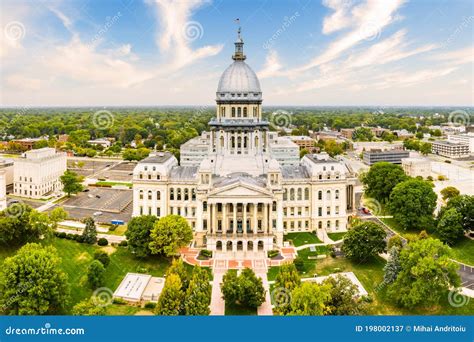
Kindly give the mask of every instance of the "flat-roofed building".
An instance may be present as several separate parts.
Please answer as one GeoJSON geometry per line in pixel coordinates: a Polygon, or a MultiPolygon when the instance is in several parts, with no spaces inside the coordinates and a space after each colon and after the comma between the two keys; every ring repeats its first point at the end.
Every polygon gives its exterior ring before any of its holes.
{"type": "Polygon", "coordinates": [[[299,146],[300,150],[305,149],[312,153],[313,151],[315,142],[311,137],[307,136],[288,136],[289,139],[294,143],[299,146]]]}
{"type": "Polygon", "coordinates": [[[24,158],[18,158],[14,160],[14,195],[19,196],[33,198],[40,198],[61,191],[62,187],[59,177],[63,175],[67,168],[66,153],[58,152],[53,148],[40,148],[42,149],[31,150],[26,152],[24,158]]]}
{"type": "Polygon", "coordinates": [[[378,162],[387,162],[395,164],[401,164],[403,158],[409,158],[409,151],[401,149],[382,150],[378,149],[371,149],[373,150],[363,152],[363,162],[370,166],[378,162]]]}
{"type": "Polygon", "coordinates": [[[448,140],[449,142],[458,143],[468,144],[469,146],[469,151],[472,155],[474,152],[474,132],[470,132],[465,134],[448,135],[448,140]]]}
{"type": "Polygon", "coordinates": [[[427,178],[431,173],[431,163],[429,159],[425,158],[402,158],[402,168],[406,174],[412,177],[418,177],[427,178]]]}
{"type": "Polygon", "coordinates": [[[465,143],[456,142],[448,141],[436,141],[432,143],[432,153],[438,155],[450,158],[459,158],[468,157],[470,153],[469,150],[469,144],[465,143]]]}

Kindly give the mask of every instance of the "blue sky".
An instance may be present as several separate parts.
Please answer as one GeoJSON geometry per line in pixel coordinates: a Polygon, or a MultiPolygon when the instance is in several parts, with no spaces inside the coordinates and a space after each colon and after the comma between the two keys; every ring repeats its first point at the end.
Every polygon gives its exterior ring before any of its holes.
{"type": "Polygon", "coordinates": [[[1,4],[0,22],[2,29],[0,42],[1,74],[1,105],[52,105],[81,106],[98,105],[109,106],[132,105],[212,105],[220,75],[230,63],[236,32],[235,18],[240,18],[248,63],[259,75],[266,105],[450,105],[473,106],[474,102],[474,3],[469,0],[436,1],[372,0],[361,1],[341,0],[214,1],[194,0],[81,0],[45,1],[3,0],[1,4]]]}

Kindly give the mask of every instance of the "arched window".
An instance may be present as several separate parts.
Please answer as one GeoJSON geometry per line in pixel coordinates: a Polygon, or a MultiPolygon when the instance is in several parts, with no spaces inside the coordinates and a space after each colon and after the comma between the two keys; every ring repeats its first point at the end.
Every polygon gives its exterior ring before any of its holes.
{"type": "Polygon", "coordinates": [[[152,192],[150,189],[148,192],[148,200],[151,200],[152,198],[152,192]]]}
{"type": "Polygon", "coordinates": [[[238,107],[237,112],[237,117],[241,117],[241,107],[238,107]]]}
{"type": "Polygon", "coordinates": [[[232,107],[232,117],[235,117],[235,107],[232,107]]]}
{"type": "Polygon", "coordinates": [[[245,106],[243,109],[243,117],[247,117],[247,109],[245,106]]]}
{"type": "Polygon", "coordinates": [[[196,200],[196,193],[195,188],[192,188],[191,193],[192,191],[192,200],[196,200]]]}
{"type": "Polygon", "coordinates": [[[181,188],[177,188],[177,194],[176,198],[177,200],[181,200],[181,188]]]}
{"type": "Polygon", "coordinates": [[[156,198],[157,200],[161,200],[161,193],[162,192],[158,191],[156,193],[156,198]]]}
{"type": "Polygon", "coordinates": [[[283,200],[285,200],[285,202],[288,198],[288,193],[287,189],[284,189],[283,196],[283,200]]]}
{"type": "Polygon", "coordinates": [[[174,188],[170,188],[170,200],[174,200],[174,188]]]}
{"type": "Polygon", "coordinates": [[[309,188],[305,188],[304,193],[304,198],[305,200],[309,200],[309,188]]]}
{"type": "Polygon", "coordinates": [[[335,190],[335,199],[339,199],[339,190],[335,190]]]}
{"type": "Polygon", "coordinates": [[[185,201],[189,200],[189,192],[188,188],[185,188],[184,191],[184,199],[185,201]]]}
{"type": "Polygon", "coordinates": [[[295,200],[295,192],[294,188],[291,188],[290,191],[290,200],[295,200]]]}
{"type": "Polygon", "coordinates": [[[300,200],[298,201],[302,200],[302,190],[303,189],[299,188],[297,190],[297,200],[300,200]]]}
{"type": "Polygon", "coordinates": [[[140,190],[139,193],[139,199],[143,199],[143,190],[140,190]]]}
{"type": "Polygon", "coordinates": [[[331,200],[331,191],[329,190],[327,190],[326,195],[326,200],[331,200]]]}
{"type": "Polygon", "coordinates": [[[318,191],[318,200],[322,200],[322,191],[318,191]]]}

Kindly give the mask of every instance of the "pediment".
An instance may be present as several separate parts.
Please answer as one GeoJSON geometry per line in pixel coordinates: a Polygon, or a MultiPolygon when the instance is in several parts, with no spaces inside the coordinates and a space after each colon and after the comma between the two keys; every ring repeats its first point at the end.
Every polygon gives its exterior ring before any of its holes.
{"type": "Polygon", "coordinates": [[[247,184],[241,182],[237,182],[237,183],[221,188],[216,189],[209,193],[208,197],[229,197],[248,198],[252,198],[271,197],[272,193],[267,189],[247,184]]]}

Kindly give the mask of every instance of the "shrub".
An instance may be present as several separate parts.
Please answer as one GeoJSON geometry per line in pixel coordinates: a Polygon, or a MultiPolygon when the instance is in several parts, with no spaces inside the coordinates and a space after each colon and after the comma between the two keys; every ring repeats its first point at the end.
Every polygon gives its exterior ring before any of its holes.
{"type": "Polygon", "coordinates": [[[156,303],[152,302],[146,302],[144,306],[144,308],[149,309],[155,309],[156,305],[156,303]]]}
{"type": "Polygon", "coordinates": [[[108,230],[112,232],[116,230],[118,226],[117,225],[113,225],[111,226],[110,226],[108,230]]]}
{"type": "Polygon", "coordinates": [[[268,258],[273,258],[279,255],[279,251],[277,250],[270,250],[269,252],[268,250],[267,256],[268,254],[268,258]]]}
{"type": "Polygon", "coordinates": [[[74,240],[76,235],[75,234],[71,234],[70,233],[66,234],[66,239],[70,240],[74,240]]]}
{"type": "Polygon", "coordinates": [[[99,238],[97,244],[100,246],[107,246],[108,244],[108,240],[105,238],[99,238]]]}
{"type": "Polygon", "coordinates": [[[124,240],[122,241],[118,244],[120,247],[125,247],[129,244],[128,243],[126,240],[124,240]]]}
{"type": "Polygon", "coordinates": [[[211,258],[212,256],[212,251],[204,249],[200,251],[200,255],[204,257],[211,258]]]}
{"type": "Polygon", "coordinates": [[[120,298],[113,298],[113,304],[115,304],[122,305],[127,303],[124,299],[120,298]]]}
{"type": "Polygon", "coordinates": [[[101,250],[94,252],[94,259],[99,261],[104,265],[102,266],[106,267],[109,265],[110,261],[109,255],[105,252],[101,250]]]}
{"type": "Polygon", "coordinates": [[[304,268],[304,260],[300,257],[299,256],[295,258],[293,262],[298,271],[302,271],[304,268]]]}

